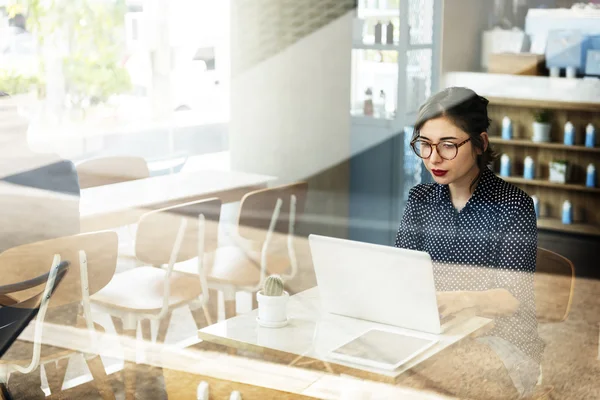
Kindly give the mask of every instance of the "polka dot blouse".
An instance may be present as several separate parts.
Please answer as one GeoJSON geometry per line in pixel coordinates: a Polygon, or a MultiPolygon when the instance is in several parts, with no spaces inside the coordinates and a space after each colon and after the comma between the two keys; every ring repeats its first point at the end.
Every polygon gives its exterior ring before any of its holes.
{"type": "Polygon", "coordinates": [[[526,193],[512,185],[503,181],[486,168],[472,196],[460,213],[452,205],[448,186],[435,183],[418,185],[411,189],[404,215],[394,244],[398,247],[428,252],[433,260],[436,289],[440,291],[454,291],[458,290],[481,291],[497,288],[505,288],[521,302],[518,310],[513,316],[496,318],[494,328],[488,335],[504,338],[536,361],[540,361],[544,345],[538,334],[533,286],[537,247],[537,230],[533,201],[526,193]]]}

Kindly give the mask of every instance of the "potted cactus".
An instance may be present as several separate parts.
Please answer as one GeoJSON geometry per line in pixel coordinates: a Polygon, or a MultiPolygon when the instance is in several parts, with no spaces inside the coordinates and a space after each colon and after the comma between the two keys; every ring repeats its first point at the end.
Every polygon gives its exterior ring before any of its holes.
{"type": "Polygon", "coordinates": [[[289,295],[284,289],[284,283],[281,277],[277,275],[272,275],[267,278],[265,282],[262,290],[257,293],[258,309],[258,321],[261,326],[273,328],[281,327],[286,325],[288,321],[287,314],[287,303],[289,295]]]}

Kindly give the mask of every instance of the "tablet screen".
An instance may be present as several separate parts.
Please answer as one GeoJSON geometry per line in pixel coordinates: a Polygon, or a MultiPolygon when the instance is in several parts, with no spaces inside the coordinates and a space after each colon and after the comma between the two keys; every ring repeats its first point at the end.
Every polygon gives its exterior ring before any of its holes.
{"type": "Polygon", "coordinates": [[[437,340],[404,335],[403,334],[377,330],[372,330],[332,351],[332,356],[361,363],[383,367],[394,368],[414,357],[437,342],[437,340]]]}

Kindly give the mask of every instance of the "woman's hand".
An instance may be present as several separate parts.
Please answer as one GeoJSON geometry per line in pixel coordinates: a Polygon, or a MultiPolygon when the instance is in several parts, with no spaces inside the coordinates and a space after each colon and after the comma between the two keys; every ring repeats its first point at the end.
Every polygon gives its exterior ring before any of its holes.
{"type": "Polygon", "coordinates": [[[447,292],[437,292],[437,299],[438,307],[441,318],[445,318],[469,308],[476,307],[472,297],[475,292],[461,291],[449,291],[447,292]]]}

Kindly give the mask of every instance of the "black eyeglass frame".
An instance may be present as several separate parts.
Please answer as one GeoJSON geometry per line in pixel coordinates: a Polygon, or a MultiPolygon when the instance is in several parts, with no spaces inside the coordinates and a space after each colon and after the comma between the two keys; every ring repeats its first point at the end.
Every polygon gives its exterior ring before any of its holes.
{"type": "Polygon", "coordinates": [[[457,157],[460,146],[461,147],[472,139],[470,137],[462,142],[457,144],[449,141],[444,141],[437,143],[430,143],[418,137],[412,140],[410,144],[413,151],[418,157],[422,159],[426,159],[430,158],[433,153],[433,149],[435,148],[435,150],[442,159],[450,161],[457,157]],[[440,153],[437,148],[438,145],[443,144],[441,143],[448,144],[452,144],[455,148],[455,155],[451,158],[443,157],[440,153]],[[417,150],[416,150],[415,146],[418,142],[423,142],[429,145],[431,149],[430,154],[426,157],[421,156],[417,150]]]}

